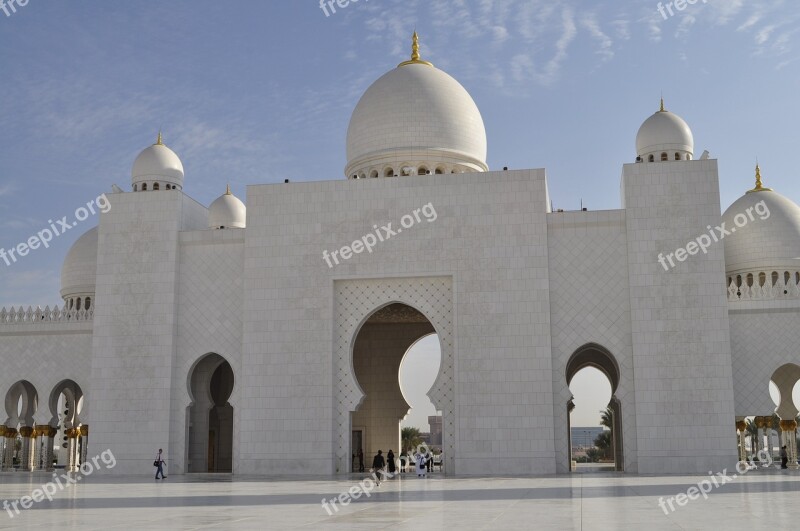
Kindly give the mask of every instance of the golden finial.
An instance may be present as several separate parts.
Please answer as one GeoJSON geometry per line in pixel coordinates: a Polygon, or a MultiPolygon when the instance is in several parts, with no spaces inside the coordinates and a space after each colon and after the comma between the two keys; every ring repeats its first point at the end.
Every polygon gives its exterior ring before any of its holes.
{"type": "Polygon", "coordinates": [[[762,179],[760,171],[760,167],[757,162],[756,169],[756,184],[754,189],[748,191],[747,193],[767,191],[772,191],[772,189],[764,187],[762,183],[762,179]]]}
{"type": "Polygon", "coordinates": [[[164,145],[163,143],[162,136],[162,132],[159,130],[156,144],[154,145],[164,145]]]}
{"type": "Polygon", "coordinates": [[[225,195],[232,195],[231,193],[230,186],[231,185],[227,184],[226,192],[225,195]]]}
{"type": "Polygon", "coordinates": [[[412,64],[422,64],[430,66],[434,66],[430,62],[421,60],[419,41],[419,36],[415,30],[412,37],[412,51],[411,60],[402,62],[398,65],[399,67],[412,64]]]}
{"type": "Polygon", "coordinates": [[[416,61],[420,60],[419,47],[419,39],[418,35],[415,30],[412,37],[412,53],[411,60],[416,61]]]}
{"type": "Polygon", "coordinates": [[[660,108],[659,112],[666,112],[664,102],[663,96],[660,101],[660,108]]]}

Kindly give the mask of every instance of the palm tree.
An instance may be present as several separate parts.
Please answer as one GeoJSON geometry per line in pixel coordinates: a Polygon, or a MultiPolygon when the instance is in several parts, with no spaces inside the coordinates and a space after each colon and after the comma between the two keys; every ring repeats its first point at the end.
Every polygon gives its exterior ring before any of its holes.
{"type": "Polygon", "coordinates": [[[594,445],[600,450],[602,451],[604,458],[608,458],[612,449],[612,442],[611,431],[605,430],[597,436],[594,441],[594,445]]]}
{"type": "Polygon", "coordinates": [[[413,427],[404,427],[401,431],[401,442],[402,446],[401,451],[415,448],[423,442],[423,441],[420,435],[420,429],[413,427]]]}
{"type": "Polygon", "coordinates": [[[608,406],[605,410],[601,410],[601,425],[606,427],[613,431],[613,410],[608,406]]]}

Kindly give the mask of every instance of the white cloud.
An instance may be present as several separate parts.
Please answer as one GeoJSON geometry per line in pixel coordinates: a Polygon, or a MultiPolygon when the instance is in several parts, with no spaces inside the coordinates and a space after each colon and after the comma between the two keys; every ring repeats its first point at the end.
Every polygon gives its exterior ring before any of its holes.
{"type": "Polygon", "coordinates": [[[610,37],[601,30],[598,22],[594,15],[586,15],[581,18],[580,24],[583,28],[587,29],[589,33],[596,42],[597,40],[598,49],[594,52],[603,58],[603,61],[610,60],[614,55],[612,48],[613,43],[610,37]]]}

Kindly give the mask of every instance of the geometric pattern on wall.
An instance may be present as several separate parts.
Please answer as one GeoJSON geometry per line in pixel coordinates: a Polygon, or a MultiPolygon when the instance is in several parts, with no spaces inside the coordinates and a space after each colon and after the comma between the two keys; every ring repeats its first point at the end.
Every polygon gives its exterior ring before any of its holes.
{"type": "Polygon", "coordinates": [[[439,337],[442,357],[439,374],[428,395],[437,410],[443,412],[443,449],[445,457],[445,470],[454,473],[455,411],[454,407],[455,379],[453,338],[452,281],[451,277],[420,277],[410,278],[348,280],[334,281],[335,294],[334,313],[335,327],[333,366],[334,390],[334,416],[336,469],[341,472],[349,470],[350,463],[351,413],[358,408],[365,396],[356,379],[353,368],[352,354],[355,340],[362,325],[377,311],[393,303],[401,303],[413,307],[424,315],[434,327],[439,337]]]}
{"type": "Polygon", "coordinates": [[[730,333],[732,352],[732,375],[734,387],[735,416],[761,416],[770,415],[775,411],[776,406],[769,394],[769,383],[776,370],[788,363],[800,364],[800,309],[771,308],[765,307],[769,302],[744,301],[730,304],[730,333]]]}
{"type": "MultiPolygon", "coordinates": [[[[554,406],[555,444],[557,473],[564,473],[568,471],[569,453],[567,401],[573,397],[566,380],[567,362],[576,350],[587,343],[599,344],[610,352],[618,365],[620,381],[614,395],[621,402],[624,458],[624,470],[630,472],[637,471],[636,418],[627,262],[626,233],[615,224],[604,230],[595,230],[590,237],[576,235],[560,229],[557,237],[550,236],[548,253],[549,269],[554,406]]],[[[597,404],[597,411],[605,409],[606,404],[597,404]]]]}

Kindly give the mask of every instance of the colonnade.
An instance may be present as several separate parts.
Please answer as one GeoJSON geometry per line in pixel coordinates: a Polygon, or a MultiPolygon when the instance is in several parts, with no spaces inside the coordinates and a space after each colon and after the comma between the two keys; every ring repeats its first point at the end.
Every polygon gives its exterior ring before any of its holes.
{"type": "MultiPolygon", "coordinates": [[[[35,427],[23,426],[18,429],[0,425],[0,471],[12,471],[16,469],[23,471],[32,471],[37,470],[52,471],[54,467],[54,445],[58,443],[55,439],[58,432],[58,428],[47,425],[36,425],[35,427]],[[17,450],[17,440],[21,442],[19,450],[17,450]],[[17,467],[14,462],[15,455],[17,459],[17,467]]],[[[64,468],[69,472],[76,472],[82,463],[86,462],[87,456],[89,428],[87,424],[67,429],[64,433],[67,439],[67,461],[64,468]]]]}

